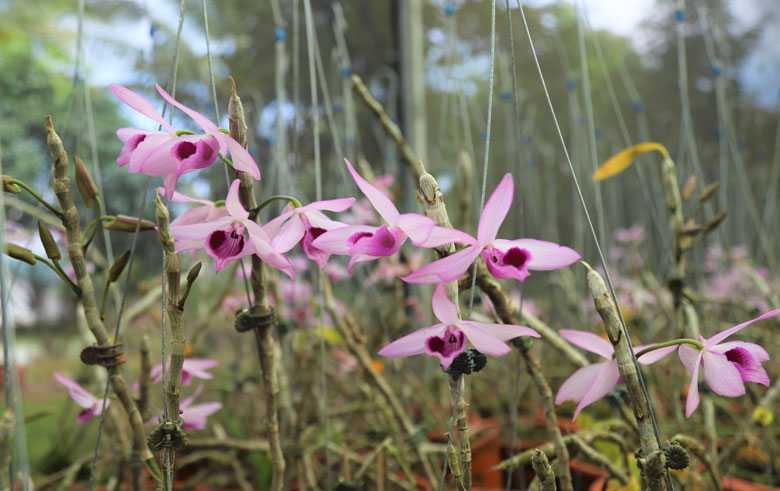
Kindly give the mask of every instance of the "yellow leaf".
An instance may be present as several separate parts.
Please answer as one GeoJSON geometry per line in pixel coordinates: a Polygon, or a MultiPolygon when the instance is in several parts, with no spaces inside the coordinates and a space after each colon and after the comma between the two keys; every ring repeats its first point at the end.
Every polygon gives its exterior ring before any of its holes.
{"type": "Polygon", "coordinates": [[[618,174],[630,166],[637,156],[650,151],[659,151],[665,158],[669,158],[669,154],[665,147],[659,143],[653,142],[645,142],[627,148],[613,156],[600,166],[592,177],[592,181],[600,181],[618,174]]]}

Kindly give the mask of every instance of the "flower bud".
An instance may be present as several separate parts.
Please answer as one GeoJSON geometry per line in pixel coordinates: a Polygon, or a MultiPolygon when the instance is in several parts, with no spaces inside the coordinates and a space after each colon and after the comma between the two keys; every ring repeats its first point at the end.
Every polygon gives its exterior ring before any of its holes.
{"type": "Polygon", "coordinates": [[[61,259],[61,254],[59,248],[50,231],[47,225],[42,222],[38,221],[38,226],[39,236],[47,256],[50,259],[57,260],[61,259]]]}
{"type": "Polygon", "coordinates": [[[719,180],[706,187],[698,197],[697,200],[701,203],[705,202],[712,197],[719,188],[719,180]]]}
{"type": "Polygon", "coordinates": [[[14,194],[18,194],[22,191],[21,187],[17,184],[10,182],[12,176],[2,175],[3,191],[14,194]]]}
{"type": "Polygon", "coordinates": [[[37,262],[35,257],[32,252],[28,249],[18,245],[11,243],[5,243],[5,250],[7,255],[15,259],[20,260],[29,264],[33,265],[37,262]]]}
{"type": "Polygon", "coordinates": [[[681,191],[681,197],[684,201],[688,201],[692,196],[696,189],[697,181],[695,176],[691,175],[686,181],[681,191]]]}
{"type": "Polygon", "coordinates": [[[702,234],[705,235],[715,229],[726,217],[727,213],[726,211],[723,211],[718,214],[706,224],[702,227],[702,234]]]}
{"type": "MultiPolygon", "coordinates": [[[[114,219],[107,222],[104,226],[105,229],[115,231],[128,232],[132,233],[135,232],[139,218],[122,215],[117,215],[114,219]]],[[[152,222],[141,218],[141,223],[140,230],[151,230],[155,229],[155,224],[152,222]]]]}
{"type": "Polygon", "coordinates": [[[122,273],[128,263],[130,256],[130,250],[125,250],[120,256],[116,258],[109,271],[108,276],[108,283],[116,282],[119,277],[122,273]]]}
{"type": "Polygon", "coordinates": [[[94,198],[99,195],[98,189],[82,160],[78,156],[74,157],[75,165],[76,184],[83,201],[86,206],[90,208],[94,202],[94,198]]]}

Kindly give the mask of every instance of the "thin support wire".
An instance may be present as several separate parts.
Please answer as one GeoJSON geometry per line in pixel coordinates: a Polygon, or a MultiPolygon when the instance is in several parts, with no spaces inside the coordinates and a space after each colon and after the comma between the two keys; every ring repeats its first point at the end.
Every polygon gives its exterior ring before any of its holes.
{"type": "MultiPolygon", "coordinates": [[[[489,159],[489,151],[491,135],[491,125],[493,105],[495,55],[496,25],[496,0],[491,0],[491,37],[489,83],[488,104],[488,109],[486,129],[485,149],[483,163],[483,171],[481,187],[480,206],[480,217],[483,210],[486,191],[486,183],[488,171],[489,159]]],[[[473,262],[472,277],[467,318],[471,317],[474,301],[478,259],[473,262]]]]}
{"type": "MultiPolygon", "coordinates": [[[[544,91],[546,100],[568,165],[585,215],[600,259],[604,269],[608,287],[613,298],[617,298],[606,261],[589,212],[562,133],[541,68],[521,1],[517,0],[525,30],[538,74],[544,91]]],[[[641,371],[638,366],[631,341],[619,303],[615,302],[616,307],[620,320],[622,329],[625,335],[632,356],[632,360],[636,368],[644,396],[647,400],[650,417],[658,446],[662,444],[654,412],[641,371]]],[[[671,490],[675,489],[670,479],[668,479],[671,490]]]]}

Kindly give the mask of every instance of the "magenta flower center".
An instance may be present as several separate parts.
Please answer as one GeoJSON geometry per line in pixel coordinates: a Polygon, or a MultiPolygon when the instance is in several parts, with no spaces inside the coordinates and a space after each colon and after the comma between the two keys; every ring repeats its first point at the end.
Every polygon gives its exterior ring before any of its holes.
{"type": "Polygon", "coordinates": [[[457,352],[462,351],[465,346],[465,334],[460,330],[449,326],[442,337],[436,336],[431,337],[426,340],[426,347],[429,353],[438,353],[446,358],[457,352]]]}
{"type": "Polygon", "coordinates": [[[184,160],[196,153],[197,149],[196,145],[191,142],[184,141],[176,145],[176,155],[180,160],[184,160]]]}
{"type": "Polygon", "coordinates": [[[503,260],[504,264],[512,266],[519,269],[522,269],[530,258],[530,254],[524,249],[515,247],[508,250],[505,254],[503,260]]]}
{"type": "Polygon", "coordinates": [[[243,234],[238,232],[234,227],[229,230],[216,230],[209,236],[208,241],[210,247],[218,257],[227,258],[237,256],[243,250],[245,243],[245,238],[243,234]]]}
{"type": "Polygon", "coordinates": [[[146,139],[147,135],[143,133],[141,133],[133,136],[128,140],[126,144],[127,148],[131,152],[136,149],[138,145],[146,139]]]}

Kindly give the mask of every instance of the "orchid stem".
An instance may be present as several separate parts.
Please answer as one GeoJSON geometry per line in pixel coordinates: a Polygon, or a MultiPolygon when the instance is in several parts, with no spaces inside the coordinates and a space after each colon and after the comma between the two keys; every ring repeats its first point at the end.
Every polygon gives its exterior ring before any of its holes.
{"type": "Polygon", "coordinates": [[[636,357],[638,358],[646,354],[659,349],[668,347],[676,345],[688,344],[694,347],[701,352],[704,348],[704,345],[700,342],[692,339],[684,338],[680,338],[655,345],[644,349],[636,353],[636,357]]]}
{"type": "Polygon", "coordinates": [[[276,195],[266,199],[253,209],[252,208],[252,212],[256,215],[266,206],[275,201],[286,201],[293,205],[293,207],[298,208],[302,206],[301,202],[297,199],[293,197],[284,195],[276,195]]]}
{"type": "Polygon", "coordinates": [[[51,211],[55,215],[62,220],[64,219],[63,213],[45,200],[38,194],[29,186],[25,183],[17,179],[11,178],[6,182],[18,185],[26,191],[51,211]]]}
{"type": "Polygon", "coordinates": [[[59,262],[55,259],[51,262],[45,258],[35,254],[32,255],[39,261],[45,264],[50,268],[66,283],[70,286],[74,293],[78,296],[80,293],[78,286],[66,275],[64,271],[59,264],[59,262]]]}

